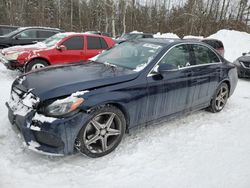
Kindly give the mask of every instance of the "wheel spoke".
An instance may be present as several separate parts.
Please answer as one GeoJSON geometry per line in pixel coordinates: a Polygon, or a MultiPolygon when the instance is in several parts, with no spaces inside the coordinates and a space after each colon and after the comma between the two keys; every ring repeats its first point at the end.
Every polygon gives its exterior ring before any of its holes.
{"type": "Polygon", "coordinates": [[[217,101],[221,100],[220,99],[219,95],[218,98],[217,96],[215,100],[217,101]]]}
{"type": "Polygon", "coordinates": [[[88,146],[93,143],[94,143],[98,140],[102,138],[98,135],[100,134],[96,134],[96,135],[91,138],[91,139],[86,141],[86,145],[88,146]]]}
{"type": "Polygon", "coordinates": [[[91,122],[91,124],[95,127],[97,131],[100,131],[102,128],[103,127],[100,123],[93,119],[91,122]]]}
{"type": "Polygon", "coordinates": [[[101,137],[101,141],[102,149],[103,152],[107,151],[107,146],[108,148],[107,143],[107,136],[103,136],[105,137],[101,137]]]}
{"type": "Polygon", "coordinates": [[[109,129],[113,122],[115,115],[116,114],[112,113],[106,123],[105,127],[108,129],[109,129]]]}
{"type": "Polygon", "coordinates": [[[112,128],[108,129],[108,131],[107,135],[110,136],[120,135],[121,131],[120,130],[112,129],[110,129],[112,128]]]}
{"type": "Polygon", "coordinates": [[[227,91],[225,91],[221,93],[222,98],[223,97],[227,95],[227,91]]]}
{"type": "Polygon", "coordinates": [[[224,105],[226,102],[224,98],[221,98],[220,102],[224,105]]]}

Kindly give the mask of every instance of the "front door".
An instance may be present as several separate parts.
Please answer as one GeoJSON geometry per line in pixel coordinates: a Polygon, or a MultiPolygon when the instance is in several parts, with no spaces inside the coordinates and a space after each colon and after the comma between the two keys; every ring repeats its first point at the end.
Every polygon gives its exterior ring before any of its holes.
{"type": "Polygon", "coordinates": [[[188,45],[182,44],[172,48],[162,59],[157,66],[163,64],[171,64],[177,67],[173,70],[169,71],[163,75],[153,71],[147,78],[148,86],[148,96],[147,109],[148,121],[151,121],[155,119],[180,112],[186,109],[190,105],[190,101],[188,101],[188,96],[190,91],[189,88],[189,84],[192,77],[192,71],[189,67],[191,62],[190,59],[190,54],[188,45]]]}
{"type": "Polygon", "coordinates": [[[57,52],[52,54],[51,53],[50,59],[52,59],[53,64],[70,63],[74,63],[82,61],[86,59],[84,51],[84,40],[83,36],[74,36],[70,38],[69,38],[66,40],[61,44],[59,45],[64,45],[66,48],[66,50],[57,50],[57,52]]]}

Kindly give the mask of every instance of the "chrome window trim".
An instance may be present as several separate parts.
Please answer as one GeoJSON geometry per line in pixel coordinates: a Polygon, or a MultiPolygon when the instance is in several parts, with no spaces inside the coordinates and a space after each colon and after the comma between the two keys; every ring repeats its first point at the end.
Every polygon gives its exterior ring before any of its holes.
{"type": "Polygon", "coordinates": [[[221,64],[223,62],[221,62],[221,58],[220,58],[212,47],[204,45],[204,44],[192,42],[193,43],[186,43],[182,42],[184,43],[180,43],[173,46],[167,50],[164,54],[158,61],[154,66],[149,72],[147,76],[147,77],[151,77],[156,74],[151,72],[155,71],[154,70],[165,56],[166,56],[168,52],[177,46],[182,45],[190,45],[188,44],[192,45],[195,44],[200,45],[206,47],[212,51],[217,57],[220,61],[220,62],[210,63],[195,65],[193,65],[189,66],[176,69],[170,70],[171,71],[176,72],[174,71],[184,70],[189,68],[198,67],[209,65],[217,64],[221,64]]]}

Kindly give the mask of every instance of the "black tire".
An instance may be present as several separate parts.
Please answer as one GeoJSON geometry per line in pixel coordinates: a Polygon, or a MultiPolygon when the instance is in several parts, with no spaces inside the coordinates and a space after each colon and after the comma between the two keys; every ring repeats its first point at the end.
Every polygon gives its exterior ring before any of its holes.
{"type": "Polygon", "coordinates": [[[108,105],[97,109],[90,114],[90,118],[88,122],[82,127],[77,137],[75,144],[77,149],[82,153],[92,158],[96,158],[104,156],[112,152],[120,143],[124,135],[126,127],[126,121],[123,113],[117,108],[110,105],[108,105]],[[110,124],[109,128],[107,128],[106,124],[110,124]],[[101,123],[97,126],[96,123],[101,123]]]}
{"type": "Polygon", "coordinates": [[[229,97],[229,90],[228,83],[227,85],[224,81],[217,89],[215,95],[214,95],[212,100],[211,101],[210,106],[208,108],[209,111],[215,113],[220,112],[224,108],[229,97]]]}
{"type": "Polygon", "coordinates": [[[39,59],[35,59],[31,60],[25,67],[25,70],[23,71],[28,72],[32,70],[35,70],[45,67],[49,65],[45,60],[39,59]]]}

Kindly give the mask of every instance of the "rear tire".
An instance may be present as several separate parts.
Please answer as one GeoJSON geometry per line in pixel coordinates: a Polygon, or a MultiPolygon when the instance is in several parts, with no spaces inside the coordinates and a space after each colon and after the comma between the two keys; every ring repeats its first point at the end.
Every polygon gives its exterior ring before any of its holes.
{"type": "Polygon", "coordinates": [[[124,116],[122,112],[117,108],[113,106],[110,105],[99,108],[90,114],[90,118],[88,122],[83,126],[79,133],[75,142],[75,146],[77,150],[91,158],[96,158],[104,156],[112,152],[120,143],[124,135],[126,126],[126,121],[124,116]]]}
{"type": "Polygon", "coordinates": [[[224,81],[217,89],[215,94],[212,100],[211,101],[210,106],[208,108],[209,111],[215,113],[220,112],[224,108],[229,97],[229,90],[228,83],[227,85],[224,81]]]}
{"type": "Polygon", "coordinates": [[[24,71],[27,72],[34,70],[37,70],[45,67],[49,65],[45,60],[39,59],[33,59],[35,60],[31,60],[26,66],[24,71]]]}

